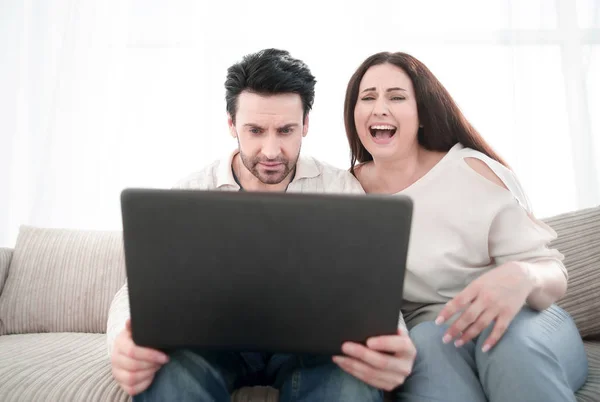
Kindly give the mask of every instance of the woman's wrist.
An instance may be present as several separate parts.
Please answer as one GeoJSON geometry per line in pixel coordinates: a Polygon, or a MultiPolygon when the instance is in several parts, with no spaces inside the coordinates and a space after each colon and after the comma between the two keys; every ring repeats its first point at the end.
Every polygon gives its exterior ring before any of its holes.
{"type": "Polygon", "coordinates": [[[542,281],[539,274],[535,268],[534,264],[527,262],[520,261],[516,261],[512,263],[514,263],[519,269],[522,273],[529,288],[528,296],[535,292],[539,292],[542,288],[542,281]]]}

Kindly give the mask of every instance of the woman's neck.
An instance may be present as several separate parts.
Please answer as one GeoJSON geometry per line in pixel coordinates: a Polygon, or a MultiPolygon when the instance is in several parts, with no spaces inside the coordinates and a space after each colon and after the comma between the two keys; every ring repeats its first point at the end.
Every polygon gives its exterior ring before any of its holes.
{"type": "Polygon", "coordinates": [[[374,160],[367,165],[368,168],[363,177],[364,182],[363,186],[367,192],[373,193],[394,194],[399,192],[409,187],[426,174],[442,158],[444,154],[426,150],[417,144],[413,148],[407,149],[402,155],[396,155],[393,159],[381,160],[374,160]]]}

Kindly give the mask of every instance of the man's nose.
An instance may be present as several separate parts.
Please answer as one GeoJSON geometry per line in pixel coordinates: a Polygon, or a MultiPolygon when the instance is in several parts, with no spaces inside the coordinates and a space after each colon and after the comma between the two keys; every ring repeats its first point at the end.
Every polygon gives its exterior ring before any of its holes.
{"type": "Polygon", "coordinates": [[[265,140],[262,149],[262,153],[269,159],[275,159],[279,156],[280,152],[280,142],[276,135],[269,135],[265,140]]]}

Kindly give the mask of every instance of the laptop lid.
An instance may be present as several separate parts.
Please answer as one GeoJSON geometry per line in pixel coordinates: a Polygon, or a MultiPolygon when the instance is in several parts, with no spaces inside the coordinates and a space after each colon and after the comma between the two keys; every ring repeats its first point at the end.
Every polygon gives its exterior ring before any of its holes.
{"type": "Polygon", "coordinates": [[[392,196],[202,191],[196,190],[125,189],[121,196],[125,253],[131,312],[132,336],[137,345],[163,349],[189,347],[214,350],[339,354],[344,341],[365,342],[368,337],[397,333],[412,214],[412,201],[406,196],[392,196]]]}

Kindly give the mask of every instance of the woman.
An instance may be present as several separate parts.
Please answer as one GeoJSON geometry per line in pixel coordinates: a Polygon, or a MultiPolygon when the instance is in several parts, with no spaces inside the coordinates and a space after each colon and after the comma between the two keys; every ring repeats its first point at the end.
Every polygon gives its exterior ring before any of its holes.
{"type": "MultiPolygon", "coordinates": [[[[405,302],[403,312],[417,355],[412,372],[400,389],[397,399],[403,401],[575,401],[574,393],[587,379],[587,362],[583,344],[574,323],[567,313],[553,304],[564,295],[567,285],[567,275],[560,252],[546,247],[556,236],[554,231],[532,215],[528,201],[512,171],[467,121],[447,91],[423,63],[405,53],[377,53],[363,62],[349,82],[345,102],[345,123],[352,154],[351,169],[367,193],[408,195],[414,200],[413,224],[404,291],[405,302]]],[[[342,367],[351,373],[362,364],[360,357],[350,355],[342,367]]]]}

